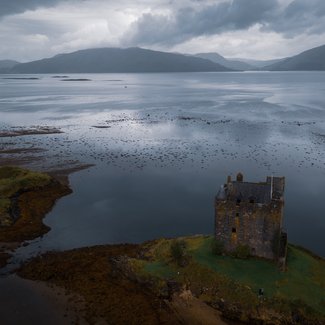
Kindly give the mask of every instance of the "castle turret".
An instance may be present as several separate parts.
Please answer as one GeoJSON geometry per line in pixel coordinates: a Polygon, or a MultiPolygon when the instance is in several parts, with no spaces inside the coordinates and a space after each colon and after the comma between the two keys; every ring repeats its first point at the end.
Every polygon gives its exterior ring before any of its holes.
{"type": "Polygon", "coordinates": [[[236,177],[237,182],[243,182],[243,174],[240,172],[239,172],[236,177]]]}

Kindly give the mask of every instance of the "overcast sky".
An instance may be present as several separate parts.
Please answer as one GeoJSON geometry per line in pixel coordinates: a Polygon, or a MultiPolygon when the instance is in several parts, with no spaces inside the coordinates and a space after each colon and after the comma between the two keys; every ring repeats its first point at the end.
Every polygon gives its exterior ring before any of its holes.
{"type": "Polygon", "coordinates": [[[125,47],[136,46],[153,49],[186,53],[217,52],[224,56],[260,59],[270,59],[293,55],[313,47],[325,44],[325,0],[151,0],[6,0],[0,0],[0,59],[14,59],[23,62],[51,56],[59,53],[94,47],[125,47]]]}

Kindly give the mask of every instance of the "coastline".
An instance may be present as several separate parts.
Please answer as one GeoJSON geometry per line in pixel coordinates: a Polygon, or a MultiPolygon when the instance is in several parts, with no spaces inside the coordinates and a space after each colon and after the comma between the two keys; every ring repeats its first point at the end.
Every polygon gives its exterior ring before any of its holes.
{"type": "Polygon", "coordinates": [[[0,231],[0,249],[1,265],[5,267],[5,263],[9,256],[11,251],[22,245],[25,241],[34,239],[48,232],[50,228],[43,223],[43,218],[52,208],[58,199],[72,192],[68,185],[60,182],[56,179],[48,174],[35,172],[20,168],[7,166],[8,167],[0,167],[0,182],[1,186],[0,197],[0,220],[1,224],[0,231]]]}
{"type": "MultiPolygon", "coordinates": [[[[29,245],[25,241],[37,238],[48,232],[50,228],[43,223],[43,219],[61,197],[68,195],[73,191],[69,188],[68,174],[78,170],[77,168],[57,171],[48,174],[33,172],[21,168],[8,166],[0,168],[2,179],[12,172],[19,178],[19,172],[24,176],[20,186],[16,184],[11,185],[18,191],[14,194],[14,199],[10,199],[10,205],[8,209],[8,214],[14,221],[11,225],[0,227],[0,270],[7,266],[15,250],[23,245],[29,245]],[[29,176],[29,172],[36,180],[35,184],[27,185],[35,180],[29,176]],[[46,183],[41,182],[43,175],[47,181],[46,183]]],[[[58,325],[79,324],[88,324],[82,317],[84,307],[82,298],[68,292],[64,289],[44,282],[30,280],[19,277],[15,271],[0,275],[0,296],[1,304],[0,308],[1,322],[8,324],[31,323],[37,323],[58,325]]],[[[7,199],[2,191],[1,200],[7,199]]]]}
{"type": "Polygon", "coordinates": [[[60,252],[49,252],[33,259],[23,265],[18,272],[19,276],[30,279],[57,285],[84,297],[86,303],[85,318],[91,325],[96,323],[98,315],[117,324],[131,323],[134,318],[142,323],[155,324],[166,323],[200,324],[200,315],[204,312],[207,318],[218,320],[220,324],[249,324],[261,322],[265,324],[297,324],[297,319],[304,324],[321,324],[325,319],[325,314],[321,312],[321,294],[323,286],[325,260],[315,258],[304,251],[290,245],[288,272],[280,272],[275,263],[254,257],[243,260],[225,256],[216,256],[211,253],[210,245],[212,236],[199,236],[170,239],[160,239],[136,245],[126,244],[89,247],[60,252]],[[186,260],[181,266],[172,257],[170,251],[171,243],[182,240],[186,242],[188,249],[186,260]],[[263,298],[258,298],[258,289],[262,284],[265,288],[266,294],[263,298]],[[296,293],[295,297],[290,295],[292,290],[296,293]],[[312,268],[314,273],[309,273],[308,268],[312,268]],[[308,278],[303,282],[296,282],[308,278]]]}

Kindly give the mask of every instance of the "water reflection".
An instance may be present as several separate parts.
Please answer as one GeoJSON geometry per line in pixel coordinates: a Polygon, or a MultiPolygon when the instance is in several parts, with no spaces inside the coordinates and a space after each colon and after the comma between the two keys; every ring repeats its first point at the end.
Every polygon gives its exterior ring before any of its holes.
{"type": "MultiPolygon", "coordinates": [[[[62,164],[69,158],[96,164],[94,168],[72,175],[71,182],[74,193],[60,200],[45,221],[53,229],[42,238],[21,249],[16,255],[51,249],[65,249],[89,245],[123,242],[138,242],[162,236],[174,236],[213,232],[213,201],[216,190],[229,174],[235,175],[240,169],[250,181],[260,181],[273,174],[286,177],[285,225],[291,241],[305,246],[325,256],[324,221],[325,202],[322,197],[325,189],[325,154],[323,136],[325,132],[324,85],[325,73],[190,73],[186,74],[86,75],[93,81],[86,84],[74,82],[63,83],[46,75],[36,82],[0,80],[1,124],[24,125],[44,124],[62,127],[65,133],[60,135],[29,138],[39,146],[50,147],[45,165],[60,159],[62,164]],[[105,126],[108,128],[97,128],[93,126],[105,126]]],[[[27,138],[14,140],[21,146],[27,138]]]]}

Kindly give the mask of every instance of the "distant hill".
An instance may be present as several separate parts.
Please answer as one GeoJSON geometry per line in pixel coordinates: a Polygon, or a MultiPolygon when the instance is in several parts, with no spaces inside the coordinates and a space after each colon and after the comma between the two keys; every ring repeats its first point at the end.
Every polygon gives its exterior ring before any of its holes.
{"type": "Polygon", "coordinates": [[[314,70],[318,71],[325,70],[325,45],[318,47],[303,52],[295,56],[286,59],[280,62],[264,67],[265,70],[276,71],[310,71],[314,70]]]}
{"type": "Polygon", "coordinates": [[[0,60],[0,72],[4,72],[9,69],[10,69],[16,65],[20,63],[19,62],[12,60],[0,60]]]}
{"type": "Polygon", "coordinates": [[[264,60],[258,60],[242,58],[234,58],[232,59],[227,59],[230,60],[235,60],[243,62],[248,64],[253,67],[253,69],[259,68],[263,68],[264,67],[275,63],[280,62],[284,60],[282,57],[282,59],[264,60]]]}
{"type": "Polygon", "coordinates": [[[226,58],[217,53],[199,53],[194,56],[206,59],[207,59],[211,61],[224,66],[230,69],[235,70],[245,71],[246,70],[251,70],[255,69],[255,67],[245,62],[242,62],[239,60],[226,59],[226,58]]]}
{"type": "Polygon", "coordinates": [[[230,71],[230,69],[218,64],[205,59],[178,54],[148,50],[139,48],[129,48],[125,49],[115,48],[97,48],[77,51],[72,53],[64,54],[60,54],[53,57],[32,62],[19,64],[13,67],[10,71],[12,73],[91,73],[150,72],[194,72],[217,71],[230,71]]]}

